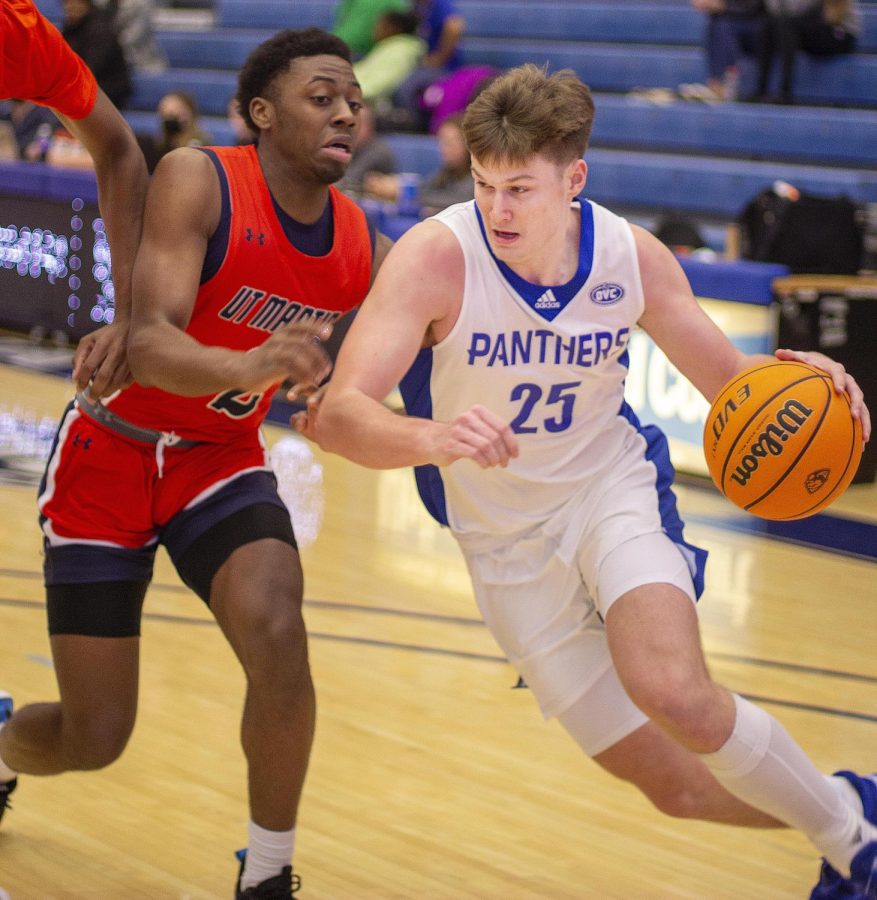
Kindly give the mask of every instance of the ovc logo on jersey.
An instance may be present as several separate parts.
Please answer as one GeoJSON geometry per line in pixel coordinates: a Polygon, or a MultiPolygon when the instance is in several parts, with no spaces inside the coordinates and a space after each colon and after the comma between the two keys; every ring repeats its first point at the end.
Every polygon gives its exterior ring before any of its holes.
{"type": "Polygon", "coordinates": [[[624,295],[624,290],[620,285],[610,282],[605,282],[598,285],[591,290],[589,294],[591,301],[599,305],[611,305],[616,303],[622,299],[624,295]]]}

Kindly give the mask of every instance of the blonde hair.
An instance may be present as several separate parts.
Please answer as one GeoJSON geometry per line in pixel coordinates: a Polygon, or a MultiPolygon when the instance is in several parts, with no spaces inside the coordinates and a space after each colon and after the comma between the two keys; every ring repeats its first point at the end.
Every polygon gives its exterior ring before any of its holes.
{"type": "Polygon", "coordinates": [[[493,81],[470,104],[464,116],[463,129],[471,155],[485,164],[524,162],[536,154],[543,154],[556,163],[565,164],[582,157],[587,147],[594,116],[594,105],[590,90],[570,68],[549,75],[546,68],[527,64],[510,70],[493,81]]]}

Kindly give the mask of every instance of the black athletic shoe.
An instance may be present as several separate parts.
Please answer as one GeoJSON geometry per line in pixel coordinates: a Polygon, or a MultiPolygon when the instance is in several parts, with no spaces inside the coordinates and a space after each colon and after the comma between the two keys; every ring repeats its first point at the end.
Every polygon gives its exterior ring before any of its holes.
{"type": "Polygon", "coordinates": [[[293,874],[291,865],[284,867],[280,874],[265,880],[254,886],[241,891],[240,885],[241,877],[243,873],[246,856],[246,850],[239,850],[236,855],[240,862],[240,866],[235,891],[235,900],[295,900],[295,893],[300,889],[300,880],[298,876],[293,874]]]}
{"type": "MultiPolygon", "coordinates": [[[[4,782],[0,782],[0,820],[2,820],[5,811],[7,807],[11,808],[9,801],[10,796],[17,786],[17,778],[10,781],[4,782]]],[[[11,697],[5,692],[0,692],[0,723],[6,722],[11,717],[13,709],[13,702],[11,697]]]]}
{"type": "Polygon", "coordinates": [[[7,808],[11,808],[11,804],[9,800],[10,796],[17,786],[17,778],[10,781],[0,783],[0,821],[2,821],[3,815],[7,808]]]}

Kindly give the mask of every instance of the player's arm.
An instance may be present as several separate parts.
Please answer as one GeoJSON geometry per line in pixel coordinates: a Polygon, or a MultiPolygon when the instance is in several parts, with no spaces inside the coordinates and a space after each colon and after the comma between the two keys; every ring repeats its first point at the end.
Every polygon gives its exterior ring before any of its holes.
{"type": "Polygon", "coordinates": [[[760,359],[766,361],[769,357],[751,357],[737,349],[697,303],[683,270],[669,249],[644,229],[632,225],[636,244],[645,301],[645,308],[639,323],[672,362],[710,402],[732,376],[760,359]]]}
{"type": "Polygon", "coordinates": [[[330,334],[326,326],[304,324],[281,329],[259,347],[247,353],[222,347],[204,345],[185,332],[194,308],[209,237],[219,224],[221,205],[218,177],[209,156],[197,149],[184,148],[163,156],[156,170],[147,197],[143,234],[134,270],[134,298],[128,356],[137,382],[186,396],[200,396],[227,390],[262,391],[289,376],[299,380],[320,379],[328,373],[328,359],[315,337],[330,334]]]}
{"type": "Polygon", "coordinates": [[[371,468],[392,468],[430,463],[443,465],[467,456],[483,466],[505,465],[518,449],[508,424],[479,406],[450,423],[399,415],[381,403],[408,370],[420,349],[448,330],[448,319],[456,316],[463,290],[464,266],[461,247],[446,226],[428,221],[415,226],[399,240],[387,257],[342,346],[334,372],[312,429],[320,446],[371,468]]]}
{"type": "Polygon", "coordinates": [[[70,119],[55,111],[67,129],[82,143],[93,159],[98,184],[98,200],[112,254],[113,283],[115,290],[115,317],[112,325],[93,332],[80,342],[74,360],[73,376],[78,389],[82,389],[91,381],[91,393],[94,398],[111,393],[131,381],[125,351],[130,320],[132,271],[141,233],[144,203],[148,181],[147,166],[134,134],[121,114],[103,92],[98,88],[96,101],[90,113],[81,119],[70,119]]]}
{"type": "MultiPolygon", "coordinates": [[[[765,355],[747,355],[733,345],[727,337],[697,303],[683,270],[669,249],[644,229],[632,225],[636,244],[645,300],[645,309],[639,323],[686,378],[711,402],[730,379],[745,368],[775,358],[765,355]]],[[[776,358],[802,360],[831,374],[836,390],[848,392],[854,417],[861,418],[866,441],[870,430],[870,420],[861,389],[842,365],[819,353],[803,351],[776,350],[776,358]]]]}
{"type": "Polygon", "coordinates": [[[141,228],[147,177],[146,165],[133,134],[122,116],[100,89],[82,59],[75,54],[55,27],[30,4],[22,4],[18,13],[3,23],[8,29],[4,63],[13,85],[19,77],[28,92],[27,98],[51,107],[62,122],[83,144],[93,159],[98,183],[98,202],[105,224],[112,255],[116,315],[112,325],[93,332],[81,341],[74,357],[74,378],[80,390],[91,381],[91,394],[95,397],[112,392],[131,380],[125,356],[125,345],[130,315],[131,275],[141,228]]]}

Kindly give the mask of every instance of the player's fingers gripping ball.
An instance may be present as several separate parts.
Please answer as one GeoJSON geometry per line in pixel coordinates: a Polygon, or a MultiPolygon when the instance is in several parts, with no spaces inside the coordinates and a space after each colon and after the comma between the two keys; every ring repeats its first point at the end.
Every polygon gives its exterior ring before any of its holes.
{"type": "Polygon", "coordinates": [[[759,364],[735,376],[721,391],[709,411],[704,433],[704,450],[711,477],[721,492],[736,505],[760,517],[775,520],[800,519],[824,509],[841,495],[853,479],[862,455],[862,423],[852,417],[847,394],[836,392],[829,374],[799,361],[776,361],[759,364]]]}

